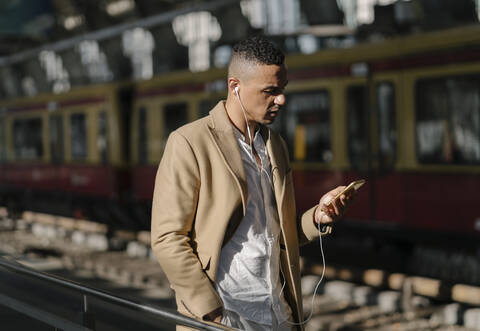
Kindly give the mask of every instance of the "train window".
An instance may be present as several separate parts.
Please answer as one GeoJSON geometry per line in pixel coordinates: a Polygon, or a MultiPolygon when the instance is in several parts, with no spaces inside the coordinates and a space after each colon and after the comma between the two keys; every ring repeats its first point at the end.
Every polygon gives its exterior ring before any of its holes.
{"type": "Polygon", "coordinates": [[[138,163],[141,164],[146,164],[147,162],[147,140],[148,142],[147,137],[148,137],[147,132],[147,116],[146,109],[145,107],[141,107],[139,111],[138,134],[138,163]]]}
{"type": "Polygon", "coordinates": [[[188,119],[187,108],[187,103],[175,103],[173,104],[169,104],[165,105],[164,110],[164,121],[165,125],[164,130],[164,140],[166,143],[166,140],[170,134],[172,132],[179,127],[187,123],[188,119]]]}
{"type": "Polygon", "coordinates": [[[273,128],[279,130],[285,139],[290,151],[290,158],[297,161],[318,162],[328,162],[332,160],[331,141],[330,112],[330,98],[329,93],[325,90],[319,90],[310,92],[292,93],[285,97],[287,101],[285,111],[274,123],[273,128]]]}
{"type": "Polygon", "coordinates": [[[346,94],[347,126],[347,130],[348,152],[350,160],[354,168],[363,170],[367,168],[368,152],[368,122],[367,91],[365,86],[351,86],[347,88],[346,94]]]}
{"type": "Polygon", "coordinates": [[[49,117],[50,141],[51,159],[52,163],[62,163],[64,159],[64,145],[63,124],[63,120],[62,116],[58,115],[53,115],[49,117]]]}
{"type": "Polygon", "coordinates": [[[13,126],[14,153],[16,159],[25,160],[40,159],[43,155],[42,122],[42,118],[32,118],[30,119],[19,119],[14,121],[13,126]]]}
{"type": "Polygon", "coordinates": [[[380,82],[376,87],[377,106],[378,114],[379,146],[379,161],[382,168],[388,167],[389,168],[393,167],[396,157],[397,139],[395,105],[395,90],[392,83],[384,82],[380,82]]]}
{"type": "Polygon", "coordinates": [[[480,75],[471,75],[467,76],[447,77],[419,80],[416,85],[416,145],[418,161],[422,163],[459,164],[474,164],[480,162],[480,75]]]}
{"type": "Polygon", "coordinates": [[[71,145],[71,155],[73,159],[85,159],[87,156],[87,138],[86,115],[84,114],[72,114],[70,118],[70,125],[71,133],[70,131],[71,145]]]}
{"type": "Polygon", "coordinates": [[[99,151],[100,157],[102,164],[106,164],[108,161],[108,143],[107,118],[107,114],[104,110],[98,114],[98,130],[97,146],[99,151]]]}

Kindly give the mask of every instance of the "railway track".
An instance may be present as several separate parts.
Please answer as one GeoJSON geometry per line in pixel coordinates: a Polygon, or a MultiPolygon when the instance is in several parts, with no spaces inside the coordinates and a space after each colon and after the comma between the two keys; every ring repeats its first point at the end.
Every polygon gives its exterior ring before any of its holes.
{"type": "MultiPolygon", "coordinates": [[[[0,252],[14,257],[26,265],[51,273],[74,278],[78,281],[93,285],[100,280],[113,292],[122,289],[122,294],[141,301],[173,307],[173,294],[163,273],[151,253],[148,233],[117,232],[112,238],[106,238],[106,228],[100,224],[57,217],[43,214],[25,213],[21,220],[9,220],[6,210],[0,208],[0,252]]],[[[380,269],[366,269],[327,265],[325,272],[325,278],[315,295],[313,316],[305,327],[307,331],[320,330],[398,330],[480,330],[480,288],[461,284],[449,284],[440,280],[398,273],[390,273],[380,269]]],[[[324,267],[311,260],[304,260],[302,283],[305,312],[310,313],[312,306],[312,294],[324,267]]]]}

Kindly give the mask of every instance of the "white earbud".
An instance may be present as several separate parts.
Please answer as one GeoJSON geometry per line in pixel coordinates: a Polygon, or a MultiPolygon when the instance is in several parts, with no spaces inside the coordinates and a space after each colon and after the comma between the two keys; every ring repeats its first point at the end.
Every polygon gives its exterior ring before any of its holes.
{"type": "Polygon", "coordinates": [[[239,93],[239,86],[236,86],[234,89],[234,93],[235,93],[238,100],[240,104],[244,117],[248,134],[250,144],[250,151],[252,160],[256,161],[255,160],[253,153],[253,136],[250,131],[246,114],[246,111],[244,106],[240,98],[239,93]]]}

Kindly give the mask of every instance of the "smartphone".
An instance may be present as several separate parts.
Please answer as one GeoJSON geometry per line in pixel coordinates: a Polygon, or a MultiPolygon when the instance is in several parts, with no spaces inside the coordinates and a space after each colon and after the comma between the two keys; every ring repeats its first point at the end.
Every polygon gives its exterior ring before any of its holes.
{"type": "Polygon", "coordinates": [[[347,194],[353,190],[356,191],[364,184],[365,184],[365,179],[362,179],[352,182],[339,193],[328,203],[325,206],[326,209],[333,209],[333,203],[340,198],[343,194],[347,194]]]}
{"type": "MultiPolygon", "coordinates": [[[[326,209],[334,209],[333,205],[334,201],[338,199],[343,195],[348,193],[352,191],[352,190],[357,191],[362,186],[365,184],[365,180],[361,179],[363,180],[357,180],[352,182],[344,189],[339,193],[327,204],[325,206],[326,209]]],[[[322,233],[330,233],[332,230],[330,225],[323,224],[320,229],[322,233]]]]}
{"type": "Polygon", "coordinates": [[[357,180],[352,182],[344,189],[339,193],[326,205],[328,208],[333,207],[333,202],[338,199],[343,195],[348,193],[352,191],[352,190],[357,191],[360,187],[364,185],[365,181],[365,180],[361,179],[363,180],[357,180]]]}

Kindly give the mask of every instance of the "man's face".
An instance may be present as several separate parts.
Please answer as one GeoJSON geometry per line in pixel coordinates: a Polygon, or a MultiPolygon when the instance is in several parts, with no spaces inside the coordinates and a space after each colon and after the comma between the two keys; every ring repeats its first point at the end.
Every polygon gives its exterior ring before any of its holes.
{"type": "Polygon", "coordinates": [[[251,121],[262,124],[272,124],[281,108],[285,103],[285,99],[284,90],[288,82],[286,66],[284,64],[280,66],[276,65],[255,65],[248,78],[240,82],[240,89],[239,93],[247,114],[247,118],[251,121]]]}

